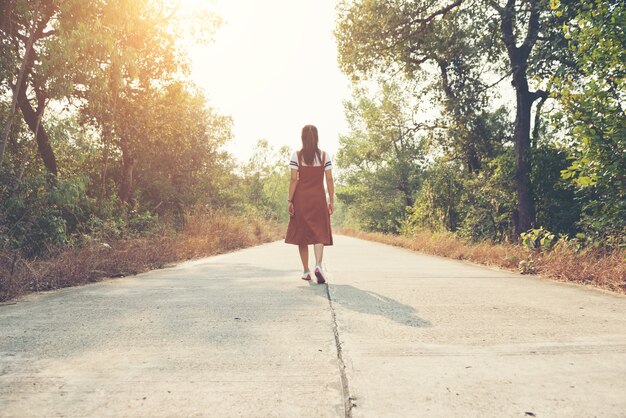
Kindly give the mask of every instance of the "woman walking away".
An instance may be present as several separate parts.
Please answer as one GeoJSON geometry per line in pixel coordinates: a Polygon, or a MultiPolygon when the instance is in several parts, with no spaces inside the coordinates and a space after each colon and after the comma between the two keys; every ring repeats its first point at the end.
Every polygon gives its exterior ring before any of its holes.
{"type": "Polygon", "coordinates": [[[308,245],[314,245],[315,258],[316,262],[314,272],[318,283],[325,283],[326,279],[322,266],[323,250],[325,245],[333,245],[330,217],[334,209],[334,187],[332,175],[332,163],[327,154],[318,148],[318,132],[316,127],[312,125],[306,125],[302,131],[302,150],[293,153],[289,165],[291,169],[288,204],[288,209],[290,216],[285,242],[299,246],[299,252],[304,270],[302,280],[311,280],[311,274],[309,268],[308,245]],[[325,177],[329,198],[327,203],[324,184],[325,177]]]}

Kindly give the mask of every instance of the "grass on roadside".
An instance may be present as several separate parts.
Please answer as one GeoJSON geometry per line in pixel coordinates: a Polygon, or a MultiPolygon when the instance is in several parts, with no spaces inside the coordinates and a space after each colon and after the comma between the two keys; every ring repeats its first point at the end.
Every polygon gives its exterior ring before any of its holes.
{"type": "Polygon", "coordinates": [[[65,250],[50,259],[28,260],[11,253],[0,254],[0,301],[8,300],[27,293],[54,289],[98,281],[110,277],[120,277],[160,268],[173,262],[213,255],[280,239],[284,228],[280,225],[257,219],[220,213],[193,215],[187,219],[183,230],[177,233],[162,231],[151,236],[103,243],[96,242],[65,250]]]}
{"type": "Polygon", "coordinates": [[[466,260],[479,264],[494,266],[523,273],[533,273],[553,279],[592,285],[620,293],[626,294],[626,250],[605,251],[590,248],[578,252],[570,245],[559,243],[551,251],[537,252],[526,250],[522,246],[508,243],[496,244],[487,242],[471,243],[464,241],[449,233],[418,232],[412,237],[363,232],[345,228],[337,231],[342,234],[354,237],[401,247],[420,252],[461,260],[466,260]]]}

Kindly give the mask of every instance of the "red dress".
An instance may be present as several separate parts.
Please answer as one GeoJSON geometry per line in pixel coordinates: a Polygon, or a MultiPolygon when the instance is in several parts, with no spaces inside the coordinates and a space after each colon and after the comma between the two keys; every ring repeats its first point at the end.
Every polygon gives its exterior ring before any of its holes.
{"type": "Polygon", "coordinates": [[[301,152],[298,152],[298,180],[295,192],[293,196],[294,215],[290,217],[285,242],[290,244],[303,245],[316,244],[333,245],[332,233],[324,183],[326,154],[322,152],[322,166],[302,166],[301,152]]]}

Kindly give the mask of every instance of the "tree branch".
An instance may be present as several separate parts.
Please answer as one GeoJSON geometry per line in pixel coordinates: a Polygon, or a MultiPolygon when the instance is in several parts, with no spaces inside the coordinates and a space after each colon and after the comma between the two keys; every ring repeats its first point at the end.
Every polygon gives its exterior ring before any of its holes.
{"type": "Polygon", "coordinates": [[[481,89],[476,92],[478,93],[482,93],[496,86],[503,81],[503,80],[511,75],[511,71],[505,73],[502,77],[493,83],[485,86],[481,89]]]}
{"type": "Polygon", "coordinates": [[[506,6],[503,8],[498,5],[496,1],[489,2],[492,6],[497,5],[497,9],[501,17],[501,29],[505,45],[512,62],[514,61],[517,51],[516,40],[514,32],[514,12],[515,0],[508,0],[506,6]]]}
{"type": "Polygon", "coordinates": [[[430,22],[439,16],[442,16],[446,14],[463,3],[464,0],[456,0],[456,1],[432,13],[428,16],[424,18],[416,18],[410,21],[411,25],[419,23],[419,24],[423,25],[430,22]]]}
{"type": "Polygon", "coordinates": [[[528,58],[533,47],[537,40],[539,29],[539,21],[540,13],[538,5],[538,0],[530,0],[530,15],[528,27],[528,31],[524,41],[520,48],[524,61],[528,58]]]}
{"type": "Polygon", "coordinates": [[[530,93],[532,100],[533,101],[534,101],[539,98],[543,100],[545,103],[545,100],[549,97],[549,93],[543,90],[538,90],[534,92],[530,92],[530,93]]]}
{"type": "MultiPolygon", "coordinates": [[[[17,110],[19,100],[22,94],[25,96],[25,93],[30,64],[30,55],[34,52],[33,47],[35,40],[36,31],[35,28],[35,21],[31,22],[33,27],[25,45],[25,51],[20,68],[18,71],[16,84],[13,92],[11,105],[8,116],[4,124],[0,139],[0,166],[1,168],[7,140],[9,136],[12,127],[13,119],[17,110]]],[[[35,5],[35,17],[39,14],[40,3],[38,1],[35,5]]]]}
{"type": "Polygon", "coordinates": [[[504,12],[504,8],[501,6],[497,0],[489,0],[488,2],[489,6],[490,6],[494,9],[500,14],[501,14],[504,12]]]}
{"type": "Polygon", "coordinates": [[[539,97],[541,98],[536,107],[535,113],[535,117],[532,135],[532,148],[536,148],[538,143],[540,127],[541,119],[541,112],[542,108],[549,96],[547,92],[540,90],[532,94],[534,98],[539,97]]]}

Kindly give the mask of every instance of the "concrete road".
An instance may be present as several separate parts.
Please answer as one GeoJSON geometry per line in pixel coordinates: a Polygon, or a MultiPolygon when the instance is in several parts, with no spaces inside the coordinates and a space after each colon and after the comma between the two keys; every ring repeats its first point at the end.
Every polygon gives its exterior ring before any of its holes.
{"type": "Polygon", "coordinates": [[[336,237],[336,245],[327,249],[325,262],[330,274],[330,287],[301,282],[296,248],[278,242],[127,278],[30,296],[12,304],[0,305],[0,416],[204,416],[227,417],[449,417],[453,416],[626,417],[626,298],[599,291],[481,267],[345,237],[336,237]]]}

